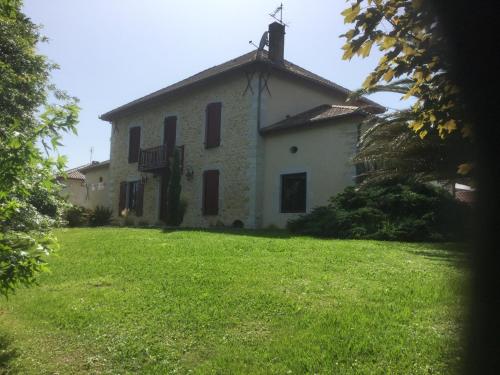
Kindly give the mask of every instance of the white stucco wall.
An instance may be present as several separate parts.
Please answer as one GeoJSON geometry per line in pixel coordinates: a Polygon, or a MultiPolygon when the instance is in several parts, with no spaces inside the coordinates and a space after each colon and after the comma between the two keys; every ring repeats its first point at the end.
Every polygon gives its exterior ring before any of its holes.
{"type": "Polygon", "coordinates": [[[60,194],[63,197],[67,199],[67,201],[74,205],[82,207],[88,208],[87,192],[85,182],[84,180],[74,179],[68,178],[60,181],[63,186],[61,189],[60,194]]]}
{"type": "Polygon", "coordinates": [[[89,170],[85,171],[86,182],[88,191],[88,196],[86,204],[85,208],[86,207],[93,209],[97,206],[101,206],[110,207],[108,190],[109,184],[109,165],[105,165],[103,166],[95,167],[89,170]],[[102,183],[100,180],[102,177],[102,183]]]}
{"type": "Polygon", "coordinates": [[[261,125],[262,128],[282,120],[288,115],[292,116],[308,110],[320,105],[329,104],[346,105],[345,100],[345,96],[322,88],[302,80],[297,79],[284,76],[278,72],[274,72],[270,76],[267,82],[269,88],[270,94],[264,89],[263,94],[261,125]]]}
{"type": "Polygon", "coordinates": [[[362,118],[353,118],[335,122],[330,121],[310,128],[270,134],[264,137],[264,172],[263,227],[273,225],[284,228],[289,219],[296,217],[301,214],[281,213],[280,208],[281,193],[280,188],[282,174],[307,172],[307,213],[314,207],[327,204],[330,197],[338,193],[348,186],[354,183],[355,169],[351,159],[355,152],[357,140],[357,126],[362,118]],[[299,150],[294,154],[289,151],[292,146],[296,146],[299,150]]]}

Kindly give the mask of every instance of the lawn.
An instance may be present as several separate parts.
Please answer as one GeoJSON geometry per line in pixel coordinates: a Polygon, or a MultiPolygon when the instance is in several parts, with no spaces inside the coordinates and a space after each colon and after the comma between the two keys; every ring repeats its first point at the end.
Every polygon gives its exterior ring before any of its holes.
{"type": "Polygon", "coordinates": [[[453,372],[461,360],[460,319],[463,315],[463,294],[466,276],[460,252],[450,251],[454,246],[369,241],[323,240],[304,237],[289,237],[284,233],[256,232],[178,231],[166,232],[156,229],[104,228],[59,230],[61,249],[49,259],[51,272],[43,275],[38,286],[21,290],[8,300],[0,300],[0,364],[6,372],[27,374],[128,373],[195,373],[302,374],[306,373],[373,374],[421,374],[453,372]]]}

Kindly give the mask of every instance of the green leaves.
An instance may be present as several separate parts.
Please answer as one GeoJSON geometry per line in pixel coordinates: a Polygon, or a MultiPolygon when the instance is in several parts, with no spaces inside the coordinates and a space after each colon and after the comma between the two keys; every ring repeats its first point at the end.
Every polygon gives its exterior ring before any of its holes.
{"type": "Polygon", "coordinates": [[[363,93],[385,92],[399,92],[403,100],[411,98],[417,99],[412,106],[413,120],[408,125],[418,136],[417,140],[428,139],[430,135],[445,139],[455,133],[464,138],[463,147],[467,147],[472,138],[471,126],[464,123],[465,116],[463,103],[460,92],[449,76],[450,60],[447,50],[449,44],[446,39],[438,30],[439,21],[425,0],[358,0],[354,5],[350,5],[342,14],[346,23],[351,23],[351,29],[341,36],[347,41],[343,47],[344,52],[343,59],[349,59],[356,55],[367,57],[371,52],[373,44],[384,54],[375,68],[363,82],[362,89],[363,93]],[[392,83],[404,79],[411,83],[404,86],[405,90],[394,91],[392,83]]]}
{"type": "Polygon", "coordinates": [[[60,146],[63,132],[76,132],[76,125],[78,121],[78,100],[55,88],[49,81],[50,71],[57,68],[56,64],[49,63],[46,57],[37,53],[37,44],[46,41],[39,33],[39,27],[31,22],[20,10],[21,1],[0,1],[0,7],[0,165],[0,294],[6,295],[14,291],[20,284],[28,285],[34,282],[37,273],[44,269],[45,256],[55,248],[55,242],[50,233],[51,228],[60,223],[64,203],[58,195],[58,185],[55,181],[55,175],[64,168],[65,160],[62,156],[54,159],[43,156],[38,147],[38,142],[48,149],[53,150],[60,146]],[[52,104],[48,104],[48,96],[56,101],[52,104]],[[37,116],[41,108],[42,114],[37,116]]]}

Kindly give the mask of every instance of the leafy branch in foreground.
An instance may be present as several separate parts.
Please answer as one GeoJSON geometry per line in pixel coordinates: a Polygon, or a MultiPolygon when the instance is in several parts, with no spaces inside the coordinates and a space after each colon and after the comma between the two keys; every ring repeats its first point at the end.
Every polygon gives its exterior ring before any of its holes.
{"type": "Polygon", "coordinates": [[[51,234],[51,229],[60,223],[64,202],[57,194],[59,186],[53,177],[65,166],[65,158],[59,156],[55,159],[48,156],[49,151],[57,151],[63,132],[76,132],[79,108],[76,99],[57,89],[49,83],[50,72],[58,67],[36,52],[37,44],[46,40],[39,32],[39,27],[35,25],[21,11],[22,2],[15,0],[1,0],[0,5],[0,294],[7,295],[20,285],[29,285],[35,281],[36,274],[45,267],[45,256],[55,249],[57,243],[51,234]],[[37,147],[39,143],[44,146],[44,152],[37,147]],[[54,102],[49,102],[49,98],[53,98],[54,102]]]}
{"type": "MultiPolygon", "coordinates": [[[[367,57],[375,44],[383,54],[376,67],[367,77],[357,95],[379,92],[393,92],[401,94],[402,99],[415,98],[415,102],[408,111],[397,112],[388,116],[380,116],[377,122],[390,124],[399,123],[392,129],[382,131],[404,133],[403,124],[419,136],[417,138],[407,134],[403,136],[407,141],[430,140],[434,145],[440,143],[437,138],[451,142],[457,147],[463,147],[463,154],[470,157],[471,153],[465,150],[471,148],[473,137],[470,124],[465,121],[465,107],[459,91],[449,75],[451,64],[449,57],[446,38],[440,31],[439,22],[429,2],[425,0],[357,0],[341,13],[346,23],[352,24],[352,28],[342,35],[346,40],[343,58],[350,59],[355,55],[367,57]]],[[[455,171],[462,175],[468,174],[472,167],[472,159],[462,159],[455,167],[455,171]]],[[[379,134],[380,129],[371,134],[379,134]]],[[[394,141],[393,146],[399,143],[394,141]]]]}

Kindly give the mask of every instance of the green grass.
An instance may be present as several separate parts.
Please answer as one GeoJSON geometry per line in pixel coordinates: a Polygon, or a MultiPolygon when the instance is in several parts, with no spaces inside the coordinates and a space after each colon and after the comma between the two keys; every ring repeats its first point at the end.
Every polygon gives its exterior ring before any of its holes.
{"type": "Polygon", "coordinates": [[[373,374],[408,374],[451,373],[460,362],[460,329],[466,273],[460,262],[460,253],[450,251],[451,246],[364,241],[322,240],[303,237],[289,237],[284,233],[184,231],[163,232],[155,229],[96,228],[57,231],[61,246],[57,256],[50,256],[50,273],[41,276],[39,286],[21,290],[8,300],[0,300],[0,362],[5,372],[28,374],[127,373],[195,373],[302,374],[306,373],[373,374]]]}

